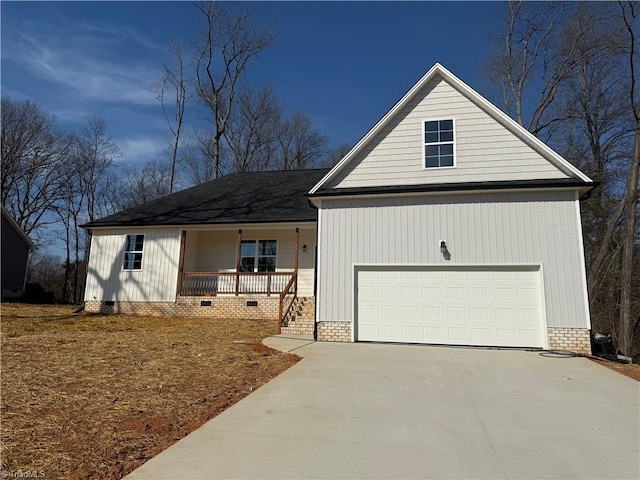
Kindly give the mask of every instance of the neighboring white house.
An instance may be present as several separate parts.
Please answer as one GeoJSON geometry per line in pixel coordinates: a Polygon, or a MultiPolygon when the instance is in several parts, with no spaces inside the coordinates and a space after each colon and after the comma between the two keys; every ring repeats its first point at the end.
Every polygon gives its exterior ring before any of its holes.
{"type": "MultiPolygon", "coordinates": [[[[315,334],[318,340],[397,342],[571,349],[588,353],[590,326],[579,202],[596,184],[440,65],[435,64],[332,170],[299,172],[298,185],[308,184],[308,198],[318,210],[298,204],[299,215],[280,220],[277,225],[292,238],[274,243],[276,230],[264,231],[265,222],[272,222],[273,211],[264,207],[264,223],[253,199],[283,195],[252,174],[234,174],[236,184],[252,193],[251,221],[236,212],[247,199],[239,195],[231,210],[207,216],[203,212],[221,202],[192,202],[181,192],[160,200],[160,205],[137,208],[137,216],[124,212],[87,226],[94,230],[86,299],[90,308],[102,309],[106,300],[118,305],[162,303],[161,313],[175,313],[188,304],[183,314],[247,315],[249,293],[264,317],[277,317],[276,309],[288,309],[293,288],[278,285],[278,300],[265,305],[264,288],[242,289],[242,282],[256,282],[242,273],[245,261],[256,275],[268,267],[274,273],[285,269],[281,284],[296,277],[299,297],[315,297],[315,334]],[[163,240],[144,247],[153,260],[144,258],[131,234],[154,230],[163,240]],[[178,277],[194,282],[198,273],[216,288],[185,290],[178,277]],[[247,231],[263,229],[251,245],[241,242],[247,231]],[[161,231],[153,216],[168,209],[161,231]],[[201,213],[196,228],[188,225],[195,210],[201,213]],[[208,295],[202,307],[192,299],[203,293],[208,295]],[[270,260],[260,254],[267,250],[277,251],[270,260]],[[125,266],[138,267],[139,275],[121,266],[125,266]],[[246,261],[245,249],[255,258],[246,261]]],[[[271,172],[272,178],[285,180],[286,172],[271,172]]],[[[211,188],[224,185],[224,178],[213,182],[211,188]]],[[[290,193],[306,199],[300,191],[290,193]]]]}

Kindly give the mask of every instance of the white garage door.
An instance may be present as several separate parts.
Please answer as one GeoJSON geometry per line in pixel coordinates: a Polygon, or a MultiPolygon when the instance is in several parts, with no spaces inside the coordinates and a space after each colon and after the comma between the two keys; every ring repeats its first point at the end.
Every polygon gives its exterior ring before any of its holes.
{"type": "Polygon", "coordinates": [[[440,344],[530,347],[544,347],[544,340],[540,273],[537,267],[404,267],[360,268],[356,270],[356,339],[360,341],[373,341],[440,344]]]}

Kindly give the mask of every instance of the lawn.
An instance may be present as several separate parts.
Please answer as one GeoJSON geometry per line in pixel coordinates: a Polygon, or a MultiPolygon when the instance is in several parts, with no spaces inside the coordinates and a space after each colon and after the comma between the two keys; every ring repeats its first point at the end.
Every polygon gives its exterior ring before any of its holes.
{"type": "Polygon", "coordinates": [[[72,315],[73,308],[47,306],[39,307],[16,304],[3,304],[1,328],[1,469],[15,472],[42,471],[46,478],[88,478],[115,479],[121,477],[297,362],[298,357],[268,349],[260,343],[263,338],[275,332],[275,322],[92,315],[72,315]]]}

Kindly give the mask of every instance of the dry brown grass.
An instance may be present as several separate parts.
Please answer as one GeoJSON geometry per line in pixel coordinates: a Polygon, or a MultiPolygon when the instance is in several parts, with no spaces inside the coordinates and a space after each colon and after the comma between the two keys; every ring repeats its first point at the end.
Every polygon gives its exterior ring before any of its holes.
{"type": "Polygon", "coordinates": [[[591,357],[591,360],[599,364],[640,382],[640,364],[623,364],[611,361],[596,357],[591,357]]]}
{"type": "Polygon", "coordinates": [[[120,478],[182,437],[295,363],[299,358],[266,348],[259,342],[275,330],[274,322],[91,315],[72,315],[73,308],[3,304],[1,332],[2,362],[1,436],[2,470],[43,470],[47,478],[120,478]]]}

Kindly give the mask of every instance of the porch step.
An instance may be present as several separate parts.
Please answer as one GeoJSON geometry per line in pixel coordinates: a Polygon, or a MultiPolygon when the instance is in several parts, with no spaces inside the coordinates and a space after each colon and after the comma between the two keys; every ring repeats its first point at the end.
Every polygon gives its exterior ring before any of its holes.
{"type": "Polygon", "coordinates": [[[315,301],[314,297],[299,297],[294,300],[294,304],[289,314],[284,320],[281,330],[283,334],[300,335],[313,335],[315,326],[315,301]]]}

